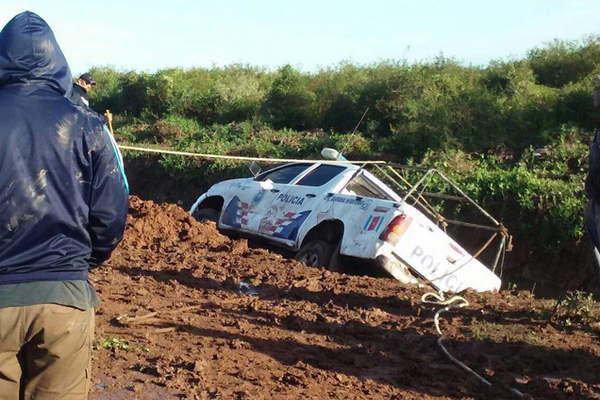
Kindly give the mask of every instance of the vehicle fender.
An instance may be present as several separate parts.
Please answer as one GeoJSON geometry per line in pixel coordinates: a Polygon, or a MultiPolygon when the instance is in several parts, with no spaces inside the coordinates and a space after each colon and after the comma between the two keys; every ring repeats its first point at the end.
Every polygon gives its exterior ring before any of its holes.
{"type": "Polygon", "coordinates": [[[344,223],[340,219],[334,218],[323,220],[314,226],[309,229],[306,229],[300,232],[296,244],[296,250],[300,249],[302,245],[308,241],[315,239],[321,239],[332,243],[333,244],[337,244],[336,241],[338,239],[332,236],[328,238],[328,235],[333,235],[333,233],[326,232],[328,226],[336,225],[336,229],[341,231],[334,233],[337,235],[341,235],[343,241],[345,228],[344,223]]]}
{"type": "Polygon", "coordinates": [[[199,196],[192,206],[189,211],[190,214],[193,214],[198,206],[208,197],[208,192],[205,193],[199,196]]]}

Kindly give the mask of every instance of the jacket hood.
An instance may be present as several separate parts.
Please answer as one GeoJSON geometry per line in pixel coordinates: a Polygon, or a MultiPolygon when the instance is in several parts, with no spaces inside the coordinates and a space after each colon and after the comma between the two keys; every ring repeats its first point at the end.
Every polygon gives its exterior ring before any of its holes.
{"type": "Polygon", "coordinates": [[[41,17],[34,13],[27,11],[14,17],[0,32],[0,86],[10,83],[39,84],[47,84],[64,95],[69,94],[72,86],[72,76],[68,65],[63,53],[60,48],[50,27],[41,17]]]}

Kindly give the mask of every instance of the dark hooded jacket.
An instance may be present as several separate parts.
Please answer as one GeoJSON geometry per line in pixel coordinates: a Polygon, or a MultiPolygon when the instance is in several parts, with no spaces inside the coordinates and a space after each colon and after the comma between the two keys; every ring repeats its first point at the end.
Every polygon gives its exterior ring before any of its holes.
{"type": "Polygon", "coordinates": [[[586,177],[585,187],[588,197],[593,200],[600,202],[600,130],[596,130],[592,144],[590,146],[588,163],[589,167],[588,173],[586,177]]]}
{"type": "Polygon", "coordinates": [[[89,267],[107,258],[122,238],[126,218],[128,189],[120,155],[112,137],[97,115],[73,104],[67,98],[73,85],[70,70],[50,28],[43,19],[31,12],[24,12],[12,19],[0,33],[0,284],[41,281],[86,280],[89,267]]]}
{"type": "Polygon", "coordinates": [[[586,229],[590,236],[592,243],[596,248],[600,248],[600,235],[598,223],[600,208],[600,130],[597,130],[593,141],[590,147],[589,158],[589,168],[585,183],[585,188],[590,201],[585,210],[584,219],[586,229]]]}

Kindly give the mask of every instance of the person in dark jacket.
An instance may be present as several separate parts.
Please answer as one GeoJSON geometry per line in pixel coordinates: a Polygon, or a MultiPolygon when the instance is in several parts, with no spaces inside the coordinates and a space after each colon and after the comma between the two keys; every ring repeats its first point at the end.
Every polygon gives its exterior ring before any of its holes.
{"type": "MultiPolygon", "coordinates": [[[[594,247],[594,252],[598,268],[600,265],[600,252],[597,250],[600,249],[600,130],[596,130],[595,136],[591,145],[589,155],[589,168],[585,183],[585,187],[589,200],[584,214],[585,226],[594,247]]],[[[595,108],[600,108],[600,74],[595,79],[594,88],[592,94],[593,104],[595,108]]]]}
{"type": "Polygon", "coordinates": [[[50,28],[42,18],[32,12],[24,12],[13,18],[0,33],[0,399],[86,399],[90,376],[90,357],[94,325],[94,307],[98,304],[95,292],[88,280],[88,271],[108,258],[122,238],[127,212],[128,188],[120,154],[101,117],[71,103],[67,97],[72,87],[71,73],[63,54],[50,28]]]}
{"type": "Polygon", "coordinates": [[[73,85],[70,97],[71,101],[76,104],[84,107],[89,108],[89,93],[96,84],[95,80],[91,76],[89,73],[83,73],[77,80],[73,85]]]}

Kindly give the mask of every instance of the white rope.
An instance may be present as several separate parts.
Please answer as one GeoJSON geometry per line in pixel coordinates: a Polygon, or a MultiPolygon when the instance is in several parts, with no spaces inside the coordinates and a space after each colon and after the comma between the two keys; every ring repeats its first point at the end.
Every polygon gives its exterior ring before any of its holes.
{"type": "MultiPolygon", "coordinates": [[[[457,308],[463,308],[469,305],[469,302],[463,297],[456,295],[446,300],[443,293],[427,292],[421,298],[421,302],[425,304],[430,304],[442,306],[446,306],[437,310],[434,316],[434,326],[439,336],[437,342],[438,345],[446,356],[455,364],[472,375],[479,381],[490,388],[493,384],[464,363],[459,360],[450,353],[444,345],[443,342],[444,336],[441,330],[439,320],[441,314],[457,308]]],[[[523,398],[525,394],[514,388],[510,388],[510,392],[519,398],[523,398]]]]}
{"type": "Polygon", "coordinates": [[[386,161],[339,161],[325,160],[303,159],[290,159],[272,158],[252,157],[238,156],[222,155],[199,153],[177,151],[166,149],[158,149],[125,145],[119,145],[120,149],[128,151],[134,151],[151,153],[175,155],[209,159],[218,159],[244,161],[257,161],[271,163],[283,163],[300,162],[336,164],[386,164],[386,161]]]}

